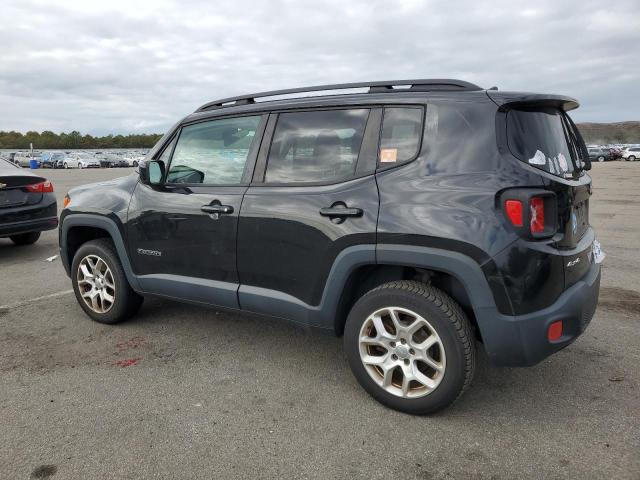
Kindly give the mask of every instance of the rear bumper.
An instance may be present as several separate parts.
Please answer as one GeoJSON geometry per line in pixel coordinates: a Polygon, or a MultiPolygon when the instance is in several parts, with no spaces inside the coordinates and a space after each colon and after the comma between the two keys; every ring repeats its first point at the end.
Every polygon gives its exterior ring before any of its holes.
{"type": "Polygon", "coordinates": [[[484,316],[482,335],[486,351],[493,364],[504,366],[531,366],[572,343],[584,331],[594,315],[598,301],[601,273],[600,264],[593,264],[584,277],[569,288],[551,305],[545,308],[528,314],[513,316],[503,315],[489,309],[479,313],[484,316]],[[547,340],[547,330],[550,324],[561,319],[563,323],[563,332],[560,339],[553,341],[547,340]]]}
{"type": "Polygon", "coordinates": [[[18,234],[33,232],[38,231],[43,231],[55,229],[58,225],[58,217],[49,217],[35,220],[30,220],[5,224],[0,224],[0,237],[6,237],[18,234]]]}
{"type": "Polygon", "coordinates": [[[0,237],[6,237],[17,234],[55,229],[58,225],[56,197],[54,193],[44,193],[39,203],[32,205],[25,205],[19,207],[0,209],[0,237]]]}

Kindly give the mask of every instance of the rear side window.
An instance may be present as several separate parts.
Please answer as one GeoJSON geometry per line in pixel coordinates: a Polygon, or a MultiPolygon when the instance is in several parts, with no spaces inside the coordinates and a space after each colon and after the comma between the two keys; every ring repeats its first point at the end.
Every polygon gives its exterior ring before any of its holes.
{"type": "Polygon", "coordinates": [[[265,183],[330,183],[346,179],[354,175],[356,165],[361,146],[369,111],[368,109],[353,109],[349,110],[339,110],[285,113],[279,115],[268,158],[265,175],[265,183]]]}
{"type": "Polygon", "coordinates": [[[570,134],[572,127],[561,110],[554,108],[543,108],[534,110],[510,110],[507,115],[507,135],[509,148],[512,154],[522,161],[526,162],[535,167],[558,176],[569,176],[578,170],[579,162],[578,154],[579,150],[574,144],[576,140],[570,134]]]}
{"type": "Polygon", "coordinates": [[[418,107],[411,108],[401,107],[390,107],[384,109],[384,113],[382,131],[380,145],[380,152],[379,159],[381,166],[387,166],[412,160],[418,153],[422,131],[422,127],[423,109],[418,107]]]}

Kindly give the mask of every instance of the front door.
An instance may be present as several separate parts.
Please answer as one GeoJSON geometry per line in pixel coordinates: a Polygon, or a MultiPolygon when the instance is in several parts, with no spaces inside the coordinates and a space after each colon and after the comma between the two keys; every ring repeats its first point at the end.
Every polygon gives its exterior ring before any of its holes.
{"type": "Polygon", "coordinates": [[[256,115],[203,121],[183,126],[156,159],[167,165],[163,185],[137,184],[129,208],[128,237],[134,272],[139,278],[141,288],[145,292],[238,309],[237,295],[238,279],[236,264],[236,238],[238,219],[244,193],[251,175],[265,120],[262,115],[256,115]]]}

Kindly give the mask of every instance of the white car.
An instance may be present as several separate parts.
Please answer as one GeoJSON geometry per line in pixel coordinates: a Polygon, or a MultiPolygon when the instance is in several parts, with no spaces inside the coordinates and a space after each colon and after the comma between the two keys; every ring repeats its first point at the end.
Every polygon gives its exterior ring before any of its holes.
{"type": "Polygon", "coordinates": [[[77,168],[81,169],[86,168],[100,168],[100,161],[93,156],[85,153],[76,153],[68,156],[64,163],[64,168],[77,168]]]}
{"type": "Polygon", "coordinates": [[[635,161],[636,159],[640,158],[640,147],[636,146],[634,147],[629,147],[623,150],[622,153],[622,158],[625,160],[631,161],[635,161]]]}
{"type": "Polygon", "coordinates": [[[143,155],[137,155],[133,154],[135,155],[127,155],[123,158],[129,163],[127,164],[131,167],[137,167],[142,160],[144,160],[145,156],[143,155]]]}

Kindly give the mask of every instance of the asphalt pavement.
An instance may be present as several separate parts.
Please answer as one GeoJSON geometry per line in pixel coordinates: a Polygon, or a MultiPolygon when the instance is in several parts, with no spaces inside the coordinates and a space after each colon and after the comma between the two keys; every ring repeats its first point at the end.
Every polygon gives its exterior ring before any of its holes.
{"type": "MultiPolygon", "coordinates": [[[[594,165],[590,218],[607,257],[604,262],[601,296],[597,313],[585,334],[572,345],[533,368],[494,368],[481,354],[472,388],[452,407],[434,416],[414,417],[387,409],[365,394],[349,371],[340,339],[302,330],[283,322],[222,312],[155,299],[146,301],[137,318],[113,327],[92,322],[77,304],[60,260],[46,261],[57,254],[57,231],[46,232],[34,246],[16,247],[7,239],[0,239],[0,479],[46,478],[63,479],[156,478],[160,479],[267,478],[465,479],[578,478],[640,479],[640,162],[612,162],[594,165]]],[[[130,174],[132,169],[44,170],[54,184],[61,208],[63,194],[73,186],[130,174]]]]}

